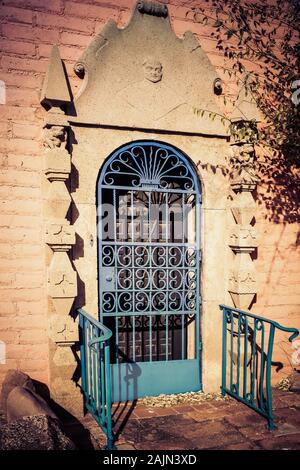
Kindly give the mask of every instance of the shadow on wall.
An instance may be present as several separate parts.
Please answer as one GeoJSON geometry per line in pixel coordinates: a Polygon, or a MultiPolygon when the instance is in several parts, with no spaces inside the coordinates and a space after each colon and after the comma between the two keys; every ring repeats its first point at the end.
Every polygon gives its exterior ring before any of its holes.
{"type": "Polygon", "coordinates": [[[122,432],[135,408],[137,403],[137,399],[130,401],[129,396],[133,392],[133,396],[138,396],[138,378],[141,374],[141,369],[136,363],[120,350],[118,352],[121,360],[125,365],[125,376],[121,377],[124,371],[120,364],[118,368],[118,372],[115,377],[112,377],[112,386],[113,394],[120,397],[125,396],[124,400],[115,403],[112,412],[114,434],[118,440],[118,438],[122,432]],[[114,383],[114,378],[116,379],[116,383],[114,383]]]}
{"type": "MultiPolygon", "coordinates": [[[[300,215],[299,204],[300,200],[299,185],[299,168],[294,164],[290,164],[288,159],[284,155],[280,155],[273,157],[269,155],[265,155],[257,161],[257,172],[260,178],[257,197],[258,204],[265,209],[265,219],[271,222],[289,224],[300,222],[300,215]]],[[[297,247],[300,242],[300,237],[298,233],[296,243],[297,247]]]]}
{"type": "MultiPolygon", "coordinates": [[[[280,155],[274,156],[265,154],[257,158],[256,166],[255,170],[259,178],[258,188],[253,195],[258,204],[261,208],[265,215],[264,216],[268,222],[290,224],[300,222],[300,196],[299,187],[300,171],[294,163],[291,163],[285,155],[280,155]]],[[[199,162],[197,166],[200,170],[211,172],[213,174],[219,172],[224,176],[230,178],[232,170],[221,165],[202,164],[199,162]]],[[[297,247],[300,242],[300,232],[296,240],[297,247]]]]}
{"type": "Polygon", "coordinates": [[[67,436],[76,446],[77,450],[93,450],[94,448],[91,440],[90,433],[75,416],[70,413],[64,408],[54,401],[55,400],[50,399],[49,404],[55,413],[62,423],[64,431],[67,436]]]}

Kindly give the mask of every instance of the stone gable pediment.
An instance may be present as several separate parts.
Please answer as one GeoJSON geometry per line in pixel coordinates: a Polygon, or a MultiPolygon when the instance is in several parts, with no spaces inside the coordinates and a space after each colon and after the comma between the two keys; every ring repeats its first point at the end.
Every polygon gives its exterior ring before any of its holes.
{"type": "Polygon", "coordinates": [[[77,73],[84,75],[83,84],[74,102],[76,115],[74,121],[99,125],[164,130],[226,136],[228,131],[218,116],[222,114],[218,107],[217,98],[214,93],[214,82],[217,77],[215,70],[192,33],[186,33],[183,39],[177,38],[171,26],[166,7],[148,2],[138,2],[126,28],[118,28],[114,21],[109,21],[78,60],[75,66],[77,73]],[[202,118],[194,109],[202,109],[207,111],[202,118]],[[208,111],[217,114],[214,120],[208,117],[208,111]]]}

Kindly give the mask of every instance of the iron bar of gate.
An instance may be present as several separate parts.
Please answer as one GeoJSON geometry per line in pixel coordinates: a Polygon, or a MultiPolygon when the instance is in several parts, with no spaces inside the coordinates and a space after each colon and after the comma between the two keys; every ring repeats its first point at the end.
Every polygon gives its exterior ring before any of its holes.
{"type": "Polygon", "coordinates": [[[223,315],[222,365],[222,382],[221,389],[223,397],[227,394],[235,398],[245,404],[259,413],[268,420],[268,426],[270,430],[276,429],[273,413],[272,406],[271,373],[272,357],[275,333],[276,329],[293,334],[289,338],[290,343],[299,335],[299,331],[295,328],[287,328],[272,320],[238,309],[230,307],[224,305],[220,305],[223,315]]]}
{"type": "Polygon", "coordinates": [[[91,413],[106,435],[107,439],[107,449],[113,449],[114,439],[112,428],[112,415],[111,411],[112,399],[112,388],[110,366],[110,346],[109,341],[112,335],[112,331],[96,320],[82,309],[78,309],[79,317],[79,328],[80,348],[81,366],[82,388],[85,400],[85,407],[91,413]]]}

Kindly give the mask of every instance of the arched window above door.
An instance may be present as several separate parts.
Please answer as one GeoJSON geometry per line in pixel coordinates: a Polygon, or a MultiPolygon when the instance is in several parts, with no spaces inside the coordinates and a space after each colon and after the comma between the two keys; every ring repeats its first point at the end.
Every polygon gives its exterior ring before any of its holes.
{"type": "Polygon", "coordinates": [[[198,191],[198,182],[193,167],[183,153],[171,146],[160,142],[148,141],[138,141],[123,146],[113,153],[105,164],[100,176],[100,185],[119,187],[145,188],[148,187],[160,189],[188,191],[198,191]]]}

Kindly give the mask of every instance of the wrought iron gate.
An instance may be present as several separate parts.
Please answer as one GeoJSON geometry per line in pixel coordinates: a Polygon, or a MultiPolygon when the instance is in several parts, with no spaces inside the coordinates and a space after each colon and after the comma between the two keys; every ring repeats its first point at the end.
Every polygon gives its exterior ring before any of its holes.
{"type": "Polygon", "coordinates": [[[123,401],[143,396],[197,390],[201,389],[200,358],[200,238],[200,189],[196,173],[186,157],[178,150],[168,145],[154,141],[137,141],[124,146],[115,151],[104,164],[98,182],[98,239],[100,320],[113,331],[111,354],[113,401],[123,401]]]}

